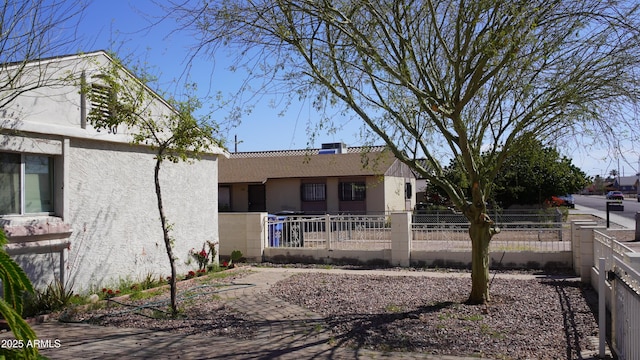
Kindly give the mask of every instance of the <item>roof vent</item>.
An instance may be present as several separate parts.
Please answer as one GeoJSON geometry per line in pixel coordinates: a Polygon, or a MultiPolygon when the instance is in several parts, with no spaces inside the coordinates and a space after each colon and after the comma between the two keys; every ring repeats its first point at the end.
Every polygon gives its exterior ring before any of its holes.
{"type": "Polygon", "coordinates": [[[347,153],[347,148],[346,144],[339,142],[341,143],[328,143],[322,144],[322,147],[318,154],[338,154],[347,153]]]}

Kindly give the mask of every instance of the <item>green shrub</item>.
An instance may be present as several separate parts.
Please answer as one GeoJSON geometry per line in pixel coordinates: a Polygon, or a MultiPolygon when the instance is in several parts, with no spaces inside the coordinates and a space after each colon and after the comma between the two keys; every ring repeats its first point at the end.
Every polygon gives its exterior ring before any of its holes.
{"type": "MultiPolygon", "coordinates": [[[[23,305],[23,294],[26,292],[34,293],[33,286],[23,270],[6,252],[5,247],[8,241],[2,228],[0,228],[0,280],[3,286],[3,297],[0,301],[0,315],[6,322],[13,333],[16,340],[25,344],[36,340],[36,334],[22,317],[23,305]]],[[[37,347],[30,347],[26,346],[16,352],[11,349],[0,348],[0,358],[9,358],[13,359],[18,358],[33,359],[39,357],[37,347]]]]}
{"type": "Polygon", "coordinates": [[[84,299],[74,293],[71,289],[66,287],[58,280],[56,280],[49,284],[45,290],[36,290],[34,294],[25,294],[25,308],[23,312],[24,316],[31,316],[59,311],[73,304],[83,303],[84,299]]]}

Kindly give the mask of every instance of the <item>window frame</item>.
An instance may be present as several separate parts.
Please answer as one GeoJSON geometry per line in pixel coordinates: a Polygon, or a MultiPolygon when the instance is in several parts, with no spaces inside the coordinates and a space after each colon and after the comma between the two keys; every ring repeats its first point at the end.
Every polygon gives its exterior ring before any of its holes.
{"type": "Polygon", "coordinates": [[[0,217],[7,216],[26,216],[51,215],[55,213],[56,198],[55,189],[55,172],[55,156],[46,154],[42,154],[22,153],[6,151],[0,151],[0,154],[13,154],[19,156],[18,172],[19,184],[19,199],[18,212],[0,213],[0,217]],[[47,170],[46,172],[48,180],[47,189],[49,195],[48,198],[49,201],[48,210],[44,211],[32,212],[27,211],[27,201],[31,198],[28,194],[28,175],[38,174],[36,173],[27,173],[27,157],[47,158],[47,162],[46,166],[47,170]]]}
{"type": "Polygon", "coordinates": [[[307,183],[302,183],[300,187],[300,197],[302,202],[321,202],[326,201],[327,194],[326,189],[326,183],[316,182],[309,182],[307,183]],[[311,187],[311,193],[307,192],[307,187],[311,187]],[[308,198],[307,195],[312,195],[311,198],[308,198]]]}
{"type": "Polygon", "coordinates": [[[413,187],[411,182],[406,182],[405,185],[405,200],[411,200],[413,197],[413,187]]]}
{"type": "Polygon", "coordinates": [[[365,201],[366,197],[366,181],[341,181],[339,184],[339,201],[365,201]]]}

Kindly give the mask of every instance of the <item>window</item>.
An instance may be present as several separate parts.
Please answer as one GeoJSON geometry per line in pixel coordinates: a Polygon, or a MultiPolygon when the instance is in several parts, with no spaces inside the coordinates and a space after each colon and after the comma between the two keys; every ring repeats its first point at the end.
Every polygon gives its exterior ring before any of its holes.
{"type": "Polygon", "coordinates": [[[301,185],[301,201],[326,201],[326,185],[323,183],[306,183],[301,185]]]}
{"type": "Polygon", "coordinates": [[[21,157],[19,154],[5,153],[0,153],[0,214],[15,214],[20,213],[21,184],[20,180],[21,164],[21,157]]]}
{"type": "Polygon", "coordinates": [[[232,207],[231,206],[231,187],[229,186],[219,186],[218,191],[218,210],[221,211],[231,211],[232,207]]]}
{"type": "Polygon", "coordinates": [[[53,213],[53,158],[49,156],[31,155],[12,153],[0,153],[0,215],[38,213],[53,213]]]}
{"type": "Polygon", "coordinates": [[[366,186],[364,182],[343,182],[339,184],[339,196],[341,201],[361,201],[365,199],[366,195],[366,186]]]}
{"type": "Polygon", "coordinates": [[[405,199],[412,199],[413,196],[412,185],[410,182],[406,182],[408,183],[405,183],[405,199]]]}

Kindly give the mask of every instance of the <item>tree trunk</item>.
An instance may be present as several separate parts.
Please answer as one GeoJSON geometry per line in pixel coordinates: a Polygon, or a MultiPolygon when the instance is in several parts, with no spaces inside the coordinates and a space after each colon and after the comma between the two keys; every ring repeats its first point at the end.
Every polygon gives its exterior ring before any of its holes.
{"type": "Polygon", "coordinates": [[[169,231],[169,227],[164,213],[161,189],[160,185],[159,176],[160,166],[163,158],[158,153],[156,160],[155,171],[154,175],[155,187],[157,198],[157,204],[158,208],[163,231],[164,240],[167,254],[169,258],[171,271],[170,286],[171,310],[172,316],[177,315],[176,292],[176,276],[175,259],[173,253],[169,231]]]}
{"type": "Polygon", "coordinates": [[[489,288],[489,263],[490,259],[489,252],[489,246],[492,235],[491,223],[484,222],[471,222],[469,232],[472,243],[472,286],[471,293],[468,300],[469,304],[481,304],[490,301],[489,288]]]}
{"type": "Polygon", "coordinates": [[[472,200],[474,201],[465,208],[465,215],[470,223],[469,234],[472,244],[472,287],[470,295],[468,299],[468,303],[473,304],[483,304],[490,301],[489,290],[489,265],[490,261],[489,246],[493,235],[499,232],[499,228],[494,227],[494,222],[487,213],[487,209],[484,194],[478,182],[474,182],[472,188],[472,200]]]}

